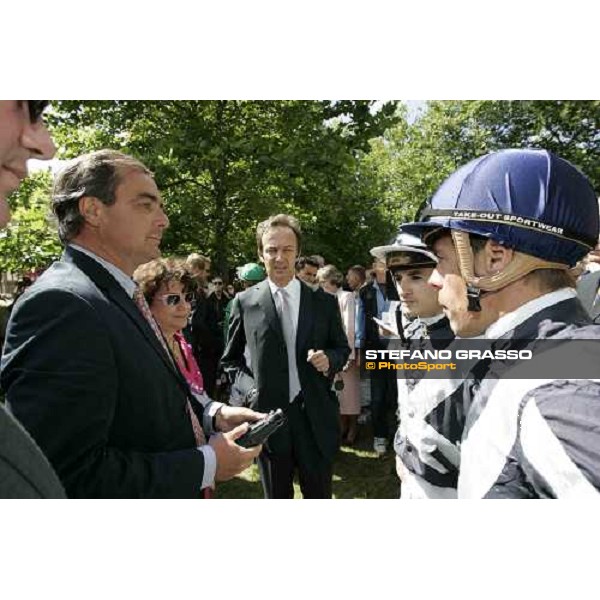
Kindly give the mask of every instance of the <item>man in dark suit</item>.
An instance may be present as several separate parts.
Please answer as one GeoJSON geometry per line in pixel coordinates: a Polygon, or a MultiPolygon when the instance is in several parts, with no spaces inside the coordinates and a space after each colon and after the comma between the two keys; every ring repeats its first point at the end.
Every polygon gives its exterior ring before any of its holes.
{"type": "Polygon", "coordinates": [[[45,452],[71,497],[201,497],[203,490],[246,469],[260,449],[246,450],[234,442],[248,427],[245,421],[258,419],[258,413],[228,407],[191,395],[155,323],[143,314],[144,306],[131,276],[136,267],[160,255],[159,245],[168,221],[152,174],[138,161],[119,152],[104,150],[76,158],[56,177],[53,194],[53,209],[58,221],[60,239],[66,246],[62,259],[47,270],[19,300],[9,322],[2,363],[1,382],[11,409],[45,452]]]}
{"type": "Polygon", "coordinates": [[[268,278],[236,296],[233,304],[227,346],[221,362],[225,369],[245,369],[254,380],[256,390],[255,403],[260,411],[282,408],[287,416],[287,424],[269,438],[259,458],[259,467],[266,498],[293,498],[293,476],[297,469],[303,498],[330,498],[332,494],[332,464],[339,444],[339,407],[331,386],[334,375],[342,369],[350,353],[336,299],[319,289],[314,291],[295,277],[295,260],[299,253],[301,236],[298,220],[287,215],[276,215],[259,224],[257,230],[258,253],[266,268],[268,278]],[[245,367],[244,354],[247,345],[250,357],[250,367],[245,367]]]}
{"type": "Polygon", "coordinates": [[[215,397],[216,385],[219,361],[223,348],[222,333],[219,328],[217,314],[212,304],[208,301],[207,284],[211,266],[210,258],[193,252],[186,258],[186,266],[190,271],[196,282],[198,287],[190,323],[185,332],[187,338],[192,347],[195,357],[203,376],[205,388],[210,397],[215,397]]]}
{"type": "MultiPolygon", "coordinates": [[[[389,311],[391,301],[398,301],[399,297],[396,288],[386,267],[385,261],[375,260],[372,265],[375,278],[360,288],[357,312],[357,321],[355,345],[366,350],[373,349],[386,349],[389,343],[388,339],[380,335],[379,327],[373,318],[381,319],[382,313],[389,311]]],[[[390,427],[390,413],[396,407],[397,393],[397,384],[396,375],[392,370],[379,377],[372,377],[370,381],[372,422],[374,439],[373,447],[378,456],[384,456],[387,450],[391,432],[395,427],[390,427]]]]}
{"type": "MultiPolygon", "coordinates": [[[[52,158],[55,152],[54,145],[43,121],[42,113],[47,101],[13,101],[0,101],[0,227],[4,229],[10,218],[10,211],[6,200],[7,196],[19,186],[21,180],[27,173],[27,159],[32,158],[46,160],[52,158]]],[[[0,399],[0,498],[64,498],[65,494],[61,484],[46,458],[30,436],[5,407],[0,399]]]]}

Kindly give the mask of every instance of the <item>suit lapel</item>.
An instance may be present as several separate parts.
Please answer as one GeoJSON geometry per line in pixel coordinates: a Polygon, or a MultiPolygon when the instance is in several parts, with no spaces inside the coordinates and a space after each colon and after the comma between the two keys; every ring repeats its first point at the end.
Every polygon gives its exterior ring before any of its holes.
{"type": "Polygon", "coordinates": [[[115,304],[131,319],[165,364],[177,378],[181,380],[181,375],[178,370],[168,356],[150,325],[133,300],[111,274],[100,264],[92,258],[72,248],[67,248],[64,253],[63,260],[74,263],[80,270],[84,272],[101,291],[108,298],[115,304]]]}
{"type": "Polygon", "coordinates": [[[300,303],[297,330],[296,339],[296,351],[297,357],[300,357],[302,349],[307,347],[316,350],[314,341],[310,339],[310,334],[313,330],[314,314],[314,297],[315,293],[305,284],[300,282],[301,288],[300,303]]]}
{"type": "Polygon", "coordinates": [[[280,337],[283,341],[284,338],[280,320],[278,315],[268,281],[267,279],[259,284],[254,288],[255,292],[255,299],[256,303],[261,309],[265,317],[265,321],[266,325],[272,328],[280,337]]]}
{"type": "MultiPolygon", "coordinates": [[[[296,335],[296,354],[300,357],[302,348],[312,347],[315,342],[310,339],[310,335],[313,330],[314,316],[314,292],[305,284],[300,282],[301,290],[299,311],[296,335]]],[[[281,324],[270,288],[268,280],[266,280],[254,288],[256,296],[256,303],[261,309],[265,316],[265,323],[274,330],[285,345],[285,341],[281,324]]]]}

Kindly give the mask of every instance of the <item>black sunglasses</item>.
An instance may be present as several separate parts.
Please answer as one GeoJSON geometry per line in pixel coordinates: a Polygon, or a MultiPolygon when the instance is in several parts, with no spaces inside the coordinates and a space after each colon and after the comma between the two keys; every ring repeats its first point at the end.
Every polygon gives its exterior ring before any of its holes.
{"type": "Polygon", "coordinates": [[[213,281],[213,285],[223,285],[223,282],[221,281],[213,281]]]}
{"type": "Polygon", "coordinates": [[[50,101],[44,100],[33,101],[29,100],[28,102],[27,100],[29,112],[31,122],[34,123],[38,121],[41,117],[43,112],[50,101]]]}
{"type": "Polygon", "coordinates": [[[188,303],[192,303],[195,299],[195,294],[192,292],[188,292],[184,294],[165,294],[160,297],[163,303],[169,306],[177,306],[180,302],[183,296],[183,300],[188,303]]]}

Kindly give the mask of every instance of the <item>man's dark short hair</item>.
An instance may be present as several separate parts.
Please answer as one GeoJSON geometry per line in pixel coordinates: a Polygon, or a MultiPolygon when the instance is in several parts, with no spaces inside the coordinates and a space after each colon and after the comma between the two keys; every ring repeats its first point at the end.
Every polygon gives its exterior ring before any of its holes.
{"type": "Polygon", "coordinates": [[[316,260],[309,256],[301,256],[297,258],[295,264],[295,268],[296,272],[300,272],[307,265],[314,267],[318,269],[319,268],[319,264],[316,260]]]}
{"type": "Polygon", "coordinates": [[[85,222],[84,218],[79,209],[79,200],[86,196],[92,196],[97,198],[106,205],[112,205],[115,201],[116,189],[126,174],[132,171],[138,171],[152,176],[151,171],[135,158],[114,150],[101,150],[80,156],[68,163],[66,167],[59,172],[54,184],[52,196],[52,209],[57,221],[60,240],[66,244],[78,235],[81,231],[85,222]]]}
{"type": "Polygon", "coordinates": [[[279,214],[270,217],[258,224],[256,232],[256,237],[259,256],[262,255],[263,249],[262,236],[270,229],[278,227],[288,227],[294,232],[296,239],[298,252],[300,251],[302,235],[299,221],[294,216],[283,214],[279,214]]]}

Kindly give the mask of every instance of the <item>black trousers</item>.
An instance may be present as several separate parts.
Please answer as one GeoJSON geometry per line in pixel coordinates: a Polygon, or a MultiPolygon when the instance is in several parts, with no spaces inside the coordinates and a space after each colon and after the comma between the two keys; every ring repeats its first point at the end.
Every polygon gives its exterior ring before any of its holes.
{"type": "Polygon", "coordinates": [[[392,415],[397,405],[397,381],[395,371],[379,373],[377,376],[372,376],[370,381],[371,387],[371,408],[373,432],[374,437],[383,438],[390,438],[390,424],[393,419],[392,415]]]}
{"type": "Polygon", "coordinates": [[[273,453],[265,446],[258,458],[258,465],[265,498],[270,499],[290,499],[294,497],[293,483],[294,473],[298,472],[300,487],[304,499],[328,499],[332,497],[332,462],[324,459],[315,442],[305,410],[301,401],[296,400],[289,407],[287,414],[291,442],[289,452],[283,452],[273,453]]]}

